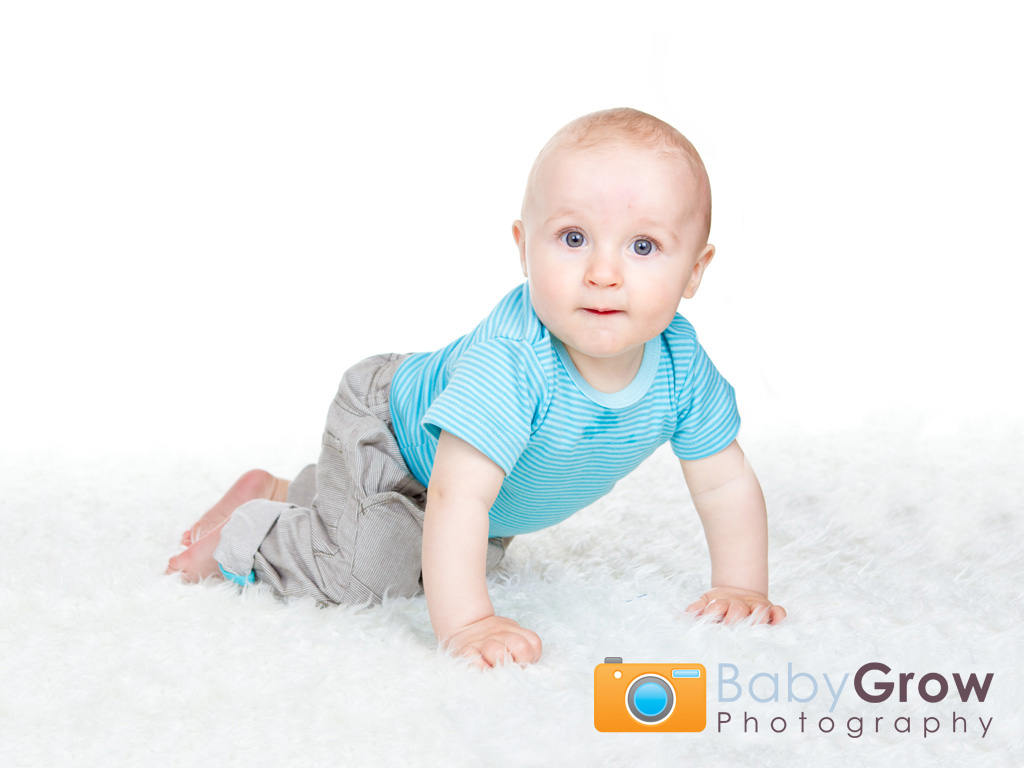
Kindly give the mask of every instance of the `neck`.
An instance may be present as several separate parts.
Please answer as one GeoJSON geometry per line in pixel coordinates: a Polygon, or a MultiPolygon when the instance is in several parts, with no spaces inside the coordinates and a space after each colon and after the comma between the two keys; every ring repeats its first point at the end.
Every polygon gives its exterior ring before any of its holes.
{"type": "Polygon", "coordinates": [[[566,350],[580,374],[588,384],[603,393],[614,393],[626,388],[634,379],[641,366],[644,348],[641,346],[620,356],[612,358],[592,358],[584,356],[567,346],[566,350]]]}

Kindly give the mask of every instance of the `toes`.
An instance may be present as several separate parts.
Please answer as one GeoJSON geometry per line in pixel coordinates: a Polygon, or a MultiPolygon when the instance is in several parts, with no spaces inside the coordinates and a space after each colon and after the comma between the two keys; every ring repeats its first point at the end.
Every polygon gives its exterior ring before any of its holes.
{"type": "Polygon", "coordinates": [[[185,557],[185,552],[181,555],[172,557],[169,561],[167,570],[165,572],[166,575],[179,575],[185,583],[194,583],[199,580],[199,576],[192,572],[190,560],[185,557]]]}

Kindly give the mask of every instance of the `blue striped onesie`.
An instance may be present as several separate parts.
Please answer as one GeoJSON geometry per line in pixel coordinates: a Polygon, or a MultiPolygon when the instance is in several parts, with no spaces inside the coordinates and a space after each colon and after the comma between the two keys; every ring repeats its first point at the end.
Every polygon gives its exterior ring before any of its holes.
{"type": "Polygon", "coordinates": [[[678,313],[664,333],[646,343],[637,376],[624,390],[604,394],[589,385],[575,367],[564,345],[549,333],[532,309],[527,281],[509,292],[475,329],[438,351],[413,355],[401,363],[391,383],[390,411],[400,451],[411,473],[427,487],[441,429],[472,444],[502,468],[506,476],[490,512],[489,537],[505,537],[535,531],[557,523],[603,496],[666,441],[680,460],[711,456],[731,444],[740,425],[733,387],[718,372],[698,342],[692,325],[678,313]]]}

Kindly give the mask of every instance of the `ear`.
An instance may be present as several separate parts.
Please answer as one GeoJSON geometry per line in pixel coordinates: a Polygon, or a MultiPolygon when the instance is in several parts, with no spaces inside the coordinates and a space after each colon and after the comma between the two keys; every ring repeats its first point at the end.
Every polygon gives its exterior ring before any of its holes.
{"type": "Polygon", "coordinates": [[[526,245],[525,230],[521,220],[515,220],[512,227],[514,240],[519,250],[521,266],[524,277],[528,277],[526,262],[526,245]]]}
{"type": "Polygon", "coordinates": [[[684,298],[692,298],[695,294],[700,284],[704,271],[713,259],[715,252],[715,247],[711,244],[707,244],[698,257],[695,263],[689,280],[683,294],[684,298]]]}

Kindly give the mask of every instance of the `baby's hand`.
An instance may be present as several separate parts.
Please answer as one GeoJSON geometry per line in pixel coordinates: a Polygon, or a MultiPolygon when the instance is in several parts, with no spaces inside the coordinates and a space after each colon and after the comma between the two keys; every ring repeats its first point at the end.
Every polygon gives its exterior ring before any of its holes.
{"type": "Polygon", "coordinates": [[[541,654],[541,641],[538,635],[532,631],[522,627],[512,619],[496,616],[489,616],[466,626],[448,638],[447,645],[459,655],[473,659],[475,665],[481,668],[490,667],[503,663],[506,650],[515,662],[524,666],[537,660],[541,654]]]}
{"type": "Polygon", "coordinates": [[[764,594],[748,590],[730,587],[719,587],[709,590],[687,608],[687,612],[691,612],[697,616],[703,615],[727,624],[740,620],[752,614],[755,614],[755,623],[768,623],[774,625],[781,623],[786,618],[786,611],[779,605],[772,604],[764,594]]]}

